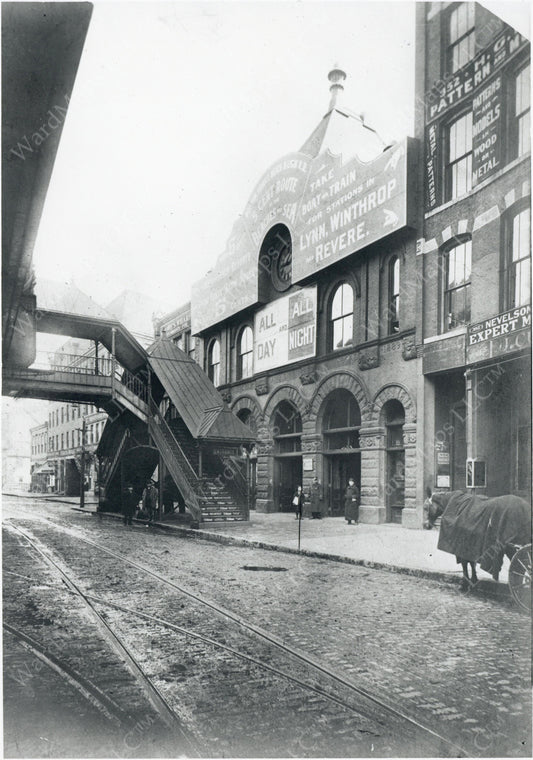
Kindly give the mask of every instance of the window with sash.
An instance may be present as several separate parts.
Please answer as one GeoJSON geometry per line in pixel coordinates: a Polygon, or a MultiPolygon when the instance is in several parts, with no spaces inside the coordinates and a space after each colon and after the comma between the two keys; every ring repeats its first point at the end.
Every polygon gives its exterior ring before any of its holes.
{"type": "Polygon", "coordinates": [[[471,253],[472,247],[471,240],[466,240],[445,252],[444,257],[444,312],[443,329],[444,333],[470,321],[470,290],[471,268],[471,253]]]}

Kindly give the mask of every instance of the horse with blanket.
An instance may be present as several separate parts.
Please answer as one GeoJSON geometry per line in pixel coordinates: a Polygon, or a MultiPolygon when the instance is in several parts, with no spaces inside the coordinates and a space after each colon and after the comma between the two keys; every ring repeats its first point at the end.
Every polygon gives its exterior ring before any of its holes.
{"type": "Polygon", "coordinates": [[[462,589],[477,583],[476,562],[497,581],[502,566],[504,554],[511,560],[518,547],[531,542],[531,506],[522,498],[512,495],[504,495],[490,498],[486,496],[466,493],[459,491],[430,493],[424,505],[425,519],[424,527],[431,529],[437,518],[441,517],[440,533],[437,548],[441,550],[455,555],[463,570],[462,589]],[[471,577],[468,576],[468,563],[471,568],[471,577]]]}

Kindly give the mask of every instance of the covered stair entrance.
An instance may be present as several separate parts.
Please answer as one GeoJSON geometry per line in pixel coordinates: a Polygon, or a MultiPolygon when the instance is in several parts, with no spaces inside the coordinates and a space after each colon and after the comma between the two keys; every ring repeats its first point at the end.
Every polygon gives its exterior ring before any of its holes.
{"type": "Polygon", "coordinates": [[[244,520],[248,518],[247,483],[239,462],[240,447],[255,442],[252,431],[230,411],[207,376],[193,360],[170,341],[161,338],[146,351],[124,327],[101,310],[89,315],[75,314],[44,306],[40,310],[39,331],[92,340],[95,345],[94,354],[81,356],[56,354],[27,368],[11,365],[3,369],[3,395],[92,404],[104,410],[108,418],[96,452],[99,460],[99,496],[102,508],[120,511],[124,484],[131,484],[140,500],[145,485],[158,469],[160,510],[165,497],[164,490],[178,496],[178,502],[186,508],[195,524],[217,520],[244,520]],[[99,355],[102,345],[105,355],[99,355]]]}

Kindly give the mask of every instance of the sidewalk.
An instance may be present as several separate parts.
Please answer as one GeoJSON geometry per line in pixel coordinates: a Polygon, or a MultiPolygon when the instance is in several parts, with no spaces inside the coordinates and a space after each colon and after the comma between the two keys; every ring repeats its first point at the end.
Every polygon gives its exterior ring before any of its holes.
{"type": "MultiPolygon", "coordinates": [[[[348,525],[342,517],[327,517],[321,520],[303,519],[300,526],[300,553],[309,556],[385,569],[416,576],[457,583],[462,578],[462,567],[457,564],[454,556],[437,549],[438,530],[410,530],[395,524],[372,525],[368,524],[348,525]]],[[[155,523],[155,527],[179,534],[223,543],[252,546],[278,551],[298,553],[298,522],[292,513],[272,513],[268,514],[251,511],[249,522],[233,522],[203,523],[199,529],[194,529],[179,523],[179,517],[155,523]]],[[[499,582],[494,582],[490,576],[478,567],[478,576],[484,589],[498,594],[507,593],[508,562],[505,558],[499,582]]],[[[79,497],[70,497],[40,494],[12,493],[7,495],[20,496],[67,503],[79,510],[79,497]]],[[[97,498],[91,495],[86,501],[85,511],[96,513],[97,498]]],[[[102,516],[122,520],[121,514],[105,512],[102,516]]],[[[134,519],[137,524],[146,521],[134,519]]]]}
{"type": "MultiPolygon", "coordinates": [[[[302,519],[300,529],[300,553],[319,558],[364,565],[422,577],[458,583],[462,576],[462,567],[456,563],[455,556],[437,549],[438,530],[410,530],[395,524],[371,525],[367,524],[349,525],[341,518],[328,517],[321,520],[302,519]]],[[[249,522],[203,523],[199,529],[193,529],[168,521],[155,523],[155,526],[173,532],[223,543],[252,546],[283,552],[298,553],[298,522],[291,513],[258,513],[251,510],[249,522]]],[[[499,582],[494,582],[490,576],[478,567],[478,576],[484,588],[499,594],[504,589],[507,594],[508,562],[505,558],[499,582]]]]}

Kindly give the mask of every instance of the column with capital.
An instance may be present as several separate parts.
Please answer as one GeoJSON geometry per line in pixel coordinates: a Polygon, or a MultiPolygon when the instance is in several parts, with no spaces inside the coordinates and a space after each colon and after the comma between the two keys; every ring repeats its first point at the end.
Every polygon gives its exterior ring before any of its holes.
{"type": "Polygon", "coordinates": [[[361,474],[360,521],[364,523],[378,524],[386,521],[386,499],[384,489],[385,477],[380,476],[385,473],[386,463],[384,443],[384,429],[380,427],[367,427],[360,429],[359,434],[361,453],[361,474]]]}

